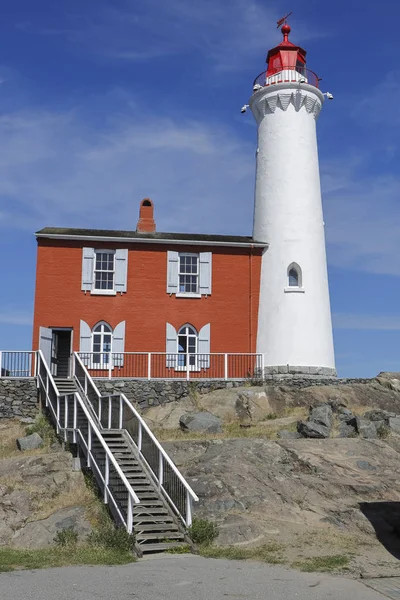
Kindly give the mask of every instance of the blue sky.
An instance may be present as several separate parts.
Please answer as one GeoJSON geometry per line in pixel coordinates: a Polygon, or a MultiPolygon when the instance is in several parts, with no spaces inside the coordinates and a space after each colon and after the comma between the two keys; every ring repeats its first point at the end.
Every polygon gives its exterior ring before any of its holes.
{"type": "Polygon", "coordinates": [[[26,349],[30,348],[36,248],[33,232],[46,225],[121,228],[136,228],[139,200],[149,195],[155,202],[158,230],[250,234],[252,225],[256,128],[251,113],[240,115],[240,107],[249,100],[253,78],[264,69],[265,53],[282,38],[275,22],[289,9],[293,11],[291,40],[306,47],[309,67],[322,77],[322,89],[334,93],[334,101],[326,103],[318,121],[319,146],[337,365],[341,376],[374,376],[379,370],[400,370],[400,182],[399,111],[400,69],[396,26],[400,19],[400,6],[388,0],[363,5],[353,0],[326,3],[314,0],[283,2],[247,0],[93,0],[61,2],[16,0],[3,7],[0,28],[0,249],[4,264],[0,291],[0,349],[26,349]]]}

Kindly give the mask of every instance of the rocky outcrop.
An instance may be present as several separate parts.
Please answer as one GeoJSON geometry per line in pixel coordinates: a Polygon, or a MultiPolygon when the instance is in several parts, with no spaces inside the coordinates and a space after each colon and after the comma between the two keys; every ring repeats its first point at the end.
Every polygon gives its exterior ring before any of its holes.
{"type": "Polygon", "coordinates": [[[222,423],[221,419],[208,412],[201,412],[197,413],[186,413],[181,416],[179,421],[181,429],[184,431],[195,432],[218,433],[222,431],[222,423]]]}
{"type": "Polygon", "coordinates": [[[91,529],[85,517],[85,508],[80,502],[87,498],[87,492],[82,472],[72,472],[72,455],[66,452],[56,451],[51,453],[16,457],[0,460],[0,546],[8,546],[36,548],[54,545],[54,537],[58,530],[74,525],[81,538],[91,529]]]}
{"type": "Polygon", "coordinates": [[[400,479],[398,475],[400,460],[400,438],[393,437],[386,441],[361,439],[308,439],[271,441],[256,439],[248,439],[168,442],[164,446],[188,480],[200,499],[194,508],[196,516],[215,521],[219,526],[218,544],[260,545],[274,541],[292,551],[292,557],[314,554],[347,554],[349,550],[355,553],[369,553],[371,561],[381,566],[391,558],[384,545],[392,539],[398,545],[395,529],[400,521],[400,479]],[[377,542],[377,534],[382,543],[377,542]]]}

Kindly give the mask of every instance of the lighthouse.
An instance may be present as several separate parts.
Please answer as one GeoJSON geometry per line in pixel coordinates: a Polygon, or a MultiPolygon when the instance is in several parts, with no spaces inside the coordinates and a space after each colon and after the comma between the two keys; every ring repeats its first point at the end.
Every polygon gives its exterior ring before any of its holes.
{"type": "Polygon", "coordinates": [[[286,22],[282,27],[283,39],[279,45],[269,51],[267,57],[267,70],[256,78],[249,104],[258,126],[253,239],[268,244],[262,258],[257,339],[257,352],[262,354],[266,375],[302,374],[306,376],[336,377],[330,305],[316,130],[316,123],[326,96],[319,89],[319,78],[306,65],[306,51],[289,40],[290,27],[286,22]]]}

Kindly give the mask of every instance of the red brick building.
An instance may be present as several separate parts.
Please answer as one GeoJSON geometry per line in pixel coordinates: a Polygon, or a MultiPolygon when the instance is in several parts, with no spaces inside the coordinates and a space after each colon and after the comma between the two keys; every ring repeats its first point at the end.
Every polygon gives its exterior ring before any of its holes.
{"type": "Polygon", "coordinates": [[[33,336],[33,349],[40,347],[52,358],[54,375],[66,375],[71,351],[85,352],[85,362],[93,371],[109,367],[108,352],[114,355],[113,368],[118,369],[118,375],[146,376],[145,361],[141,366],[138,356],[135,360],[135,373],[129,363],[130,357],[121,353],[170,353],[170,358],[164,356],[158,360],[158,369],[185,369],[187,360],[195,370],[211,369],[210,359],[205,356],[201,359],[190,358],[190,354],[229,353],[254,353],[256,349],[261,257],[266,244],[254,242],[251,237],[241,236],[159,233],[155,231],[152,202],[146,199],[141,202],[139,220],[136,231],[123,231],[45,228],[36,233],[38,247],[33,336]]]}

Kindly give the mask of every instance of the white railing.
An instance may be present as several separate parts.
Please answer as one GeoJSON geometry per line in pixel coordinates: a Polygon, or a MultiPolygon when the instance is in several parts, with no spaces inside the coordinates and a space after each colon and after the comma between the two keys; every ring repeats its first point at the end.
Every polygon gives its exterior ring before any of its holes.
{"type": "Polygon", "coordinates": [[[201,379],[228,380],[261,379],[264,372],[264,355],[252,353],[216,353],[204,354],[140,352],[110,353],[86,353],[80,352],[79,355],[82,363],[89,371],[93,378],[109,378],[156,379],[196,380],[201,379]]]}
{"type": "Polygon", "coordinates": [[[73,372],[76,380],[89,402],[96,418],[102,429],[123,429],[127,431],[141,459],[145,460],[151,475],[173,509],[188,528],[192,522],[192,501],[198,501],[198,498],[142,418],[124,394],[116,394],[108,396],[102,396],[77,353],[74,353],[73,362],[73,372]]]}
{"type": "Polygon", "coordinates": [[[109,504],[114,515],[124,526],[130,534],[133,530],[133,509],[140,501],[128,481],[102,436],[99,428],[79,394],[60,395],[41,351],[38,351],[37,373],[39,388],[45,398],[46,405],[56,425],[57,433],[62,433],[67,441],[69,433],[72,437],[72,442],[79,445],[86,457],[88,467],[90,467],[103,494],[104,503],[109,504]]]}
{"type": "Polygon", "coordinates": [[[36,376],[37,360],[37,352],[33,351],[0,351],[0,378],[19,378],[32,377],[36,376]]]}
{"type": "Polygon", "coordinates": [[[188,528],[192,523],[192,501],[198,502],[198,498],[138,412],[124,394],[116,394],[118,395],[102,396],[96,416],[104,429],[125,429],[129,434],[137,450],[140,457],[146,464],[157,485],[171,506],[188,528]]]}

